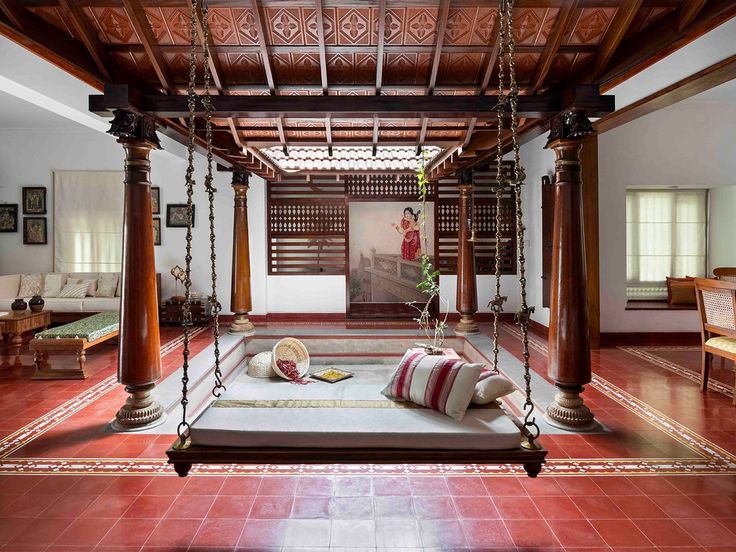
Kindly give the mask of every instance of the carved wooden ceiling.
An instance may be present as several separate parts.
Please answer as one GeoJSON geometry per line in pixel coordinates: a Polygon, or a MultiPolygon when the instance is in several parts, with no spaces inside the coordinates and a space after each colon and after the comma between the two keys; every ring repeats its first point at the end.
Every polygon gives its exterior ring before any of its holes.
{"type": "MultiPolygon", "coordinates": [[[[495,93],[498,58],[498,12],[495,0],[213,0],[209,1],[215,85],[221,95],[474,95],[495,93]]],[[[517,47],[517,70],[524,94],[538,94],[580,83],[612,83],[656,58],[660,51],[683,44],[736,13],[735,2],[724,0],[516,0],[514,31],[517,47]]],[[[179,94],[185,91],[188,70],[189,0],[0,0],[0,31],[97,86],[107,83],[129,83],[141,92],[179,94]]],[[[218,152],[228,161],[265,174],[269,161],[259,154],[259,148],[296,145],[437,145],[447,152],[433,168],[441,172],[488,161],[495,134],[493,121],[456,118],[382,119],[380,115],[372,118],[243,118],[215,120],[218,152]],[[452,153],[463,147],[462,156],[452,153]]],[[[166,120],[168,128],[181,133],[183,121],[166,120]]],[[[525,126],[539,126],[541,121],[526,120],[525,126]]]]}

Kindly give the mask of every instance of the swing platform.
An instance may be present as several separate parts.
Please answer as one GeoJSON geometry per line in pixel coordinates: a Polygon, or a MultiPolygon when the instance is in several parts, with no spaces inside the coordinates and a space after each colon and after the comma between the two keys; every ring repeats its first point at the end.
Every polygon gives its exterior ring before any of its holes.
{"type": "Polygon", "coordinates": [[[522,465],[529,476],[534,477],[541,471],[547,451],[542,448],[524,448],[525,439],[518,421],[497,404],[469,409],[461,423],[435,411],[407,403],[390,401],[380,394],[382,370],[374,366],[351,366],[354,377],[337,385],[324,384],[297,386],[286,381],[260,380],[243,375],[218,399],[212,402],[191,425],[191,444],[184,449],[173,445],[166,453],[179,476],[186,476],[193,464],[351,464],[452,463],[507,464],[522,465]]]}

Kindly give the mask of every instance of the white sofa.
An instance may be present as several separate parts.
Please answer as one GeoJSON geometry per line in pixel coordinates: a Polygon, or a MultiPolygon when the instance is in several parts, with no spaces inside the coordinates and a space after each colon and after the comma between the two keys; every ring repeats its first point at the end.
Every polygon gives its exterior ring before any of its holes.
{"type": "MultiPolygon", "coordinates": [[[[106,311],[120,310],[120,296],[110,297],[99,297],[87,296],[83,298],[42,297],[45,302],[44,309],[53,311],[57,313],[96,313],[106,311]]],[[[17,298],[20,288],[21,278],[20,274],[0,276],[0,311],[10,311],[12,302],[17,298]]],[[[97,279],[100,273],[69,273],[62,276],[62,288],[67,278],[97,279]]],[[[23,297],[27,302],[30,297],[23,297]]]]}

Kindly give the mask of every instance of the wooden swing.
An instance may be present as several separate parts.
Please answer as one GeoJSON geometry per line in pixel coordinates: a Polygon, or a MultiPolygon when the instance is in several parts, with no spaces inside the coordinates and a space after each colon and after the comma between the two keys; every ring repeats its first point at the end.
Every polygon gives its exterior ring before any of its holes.
{"type": "MultiPolygon", "coordinates": [[[[191,33],[188,96],[189,118],[188,168],[186,174],[188,220],[186,242],[183,318],[184,331],[182,376],[182,420],[177,428],[178,438],[166,454],[179,476],[186,476],[193,464],[351,464],[452,463],[505,464],[522,465],[529,476],[534,477],[540,472],[547,453],[537,442],[539,429],[533,416],[528,336],[529,321],[534,309],[527,305],[524,248],[524,227],[522,222],[521,187],[525,178],[519,155],[517,104],[519,90],[516,80],[514,42],[512,31],[514,0],[500,0],[500,31],[498,128],[496,210],[496,242],[501,238],[500,210],[503,184],[507,182],[514,188],[516,209],[516,229],[521,307],[514,317],[522,332],[522,351],[525,386],[524,420],[519,420],[506,414],[518,429],[519,443],[513,448],[398,448],[341,446],[327,447],[214,446],[198,444],[191,435],[201,417],[191,424],[187,421],[189,351],[191,323],[192,204],[194,179],[195,108],[198,97],[195,91],[196,75],[198,0],[191,1],[191,33]],[[514,155],[514,177],[506,182],[502,169],[502,127],[507,103],[510,110],[510,125],[514,155]],[[504,95],[505,71],[508,64],[509,93],[504,95]]],[[[220,368],[219,333],[219,315],[221,306],[217,298],[214,217],[214,189],[212,185],[212,136],[210,90],[208,4],[203,0],[201,9],[203,42],[204,92],[201,101],[205,109],[207,156],[207,173],[204,181],[209,200],[210,248],[212,295],[214,322],[213,329],[215,362],[213,396],[218,400],[225,389],[220,368]]],[[[499,317],[507,298],[500,295],[500,248],[496,247],[495,297],[489,305],[494,315],[492,363],[494,371],[498,372],[499,336],[499,317]]],[[[235,431],[231,426],[222,430],[235,431]]],[[[489,430],[488,436],[491,440],[494,436],[489,430]]]]}

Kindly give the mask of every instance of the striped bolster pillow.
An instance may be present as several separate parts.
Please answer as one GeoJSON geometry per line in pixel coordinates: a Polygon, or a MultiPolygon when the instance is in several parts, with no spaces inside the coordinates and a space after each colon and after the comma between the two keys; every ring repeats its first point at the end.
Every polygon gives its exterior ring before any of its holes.
{"type": "Polygon", "coordinates": [[[85,298],[88,288],[88,283],[80,283],[78,284],[66,284],[59,294],[59,298],[85,298]]]}
{"type": "Polygon", "coordinates": [[[391,399],[412,402],[441,412],[461,422],[469,405],[481,372],[483,368],[483,364],[467,364],[460,360],[414,351],[407,351],[388,385],[382,390],[382,394],[391,399]]]}

